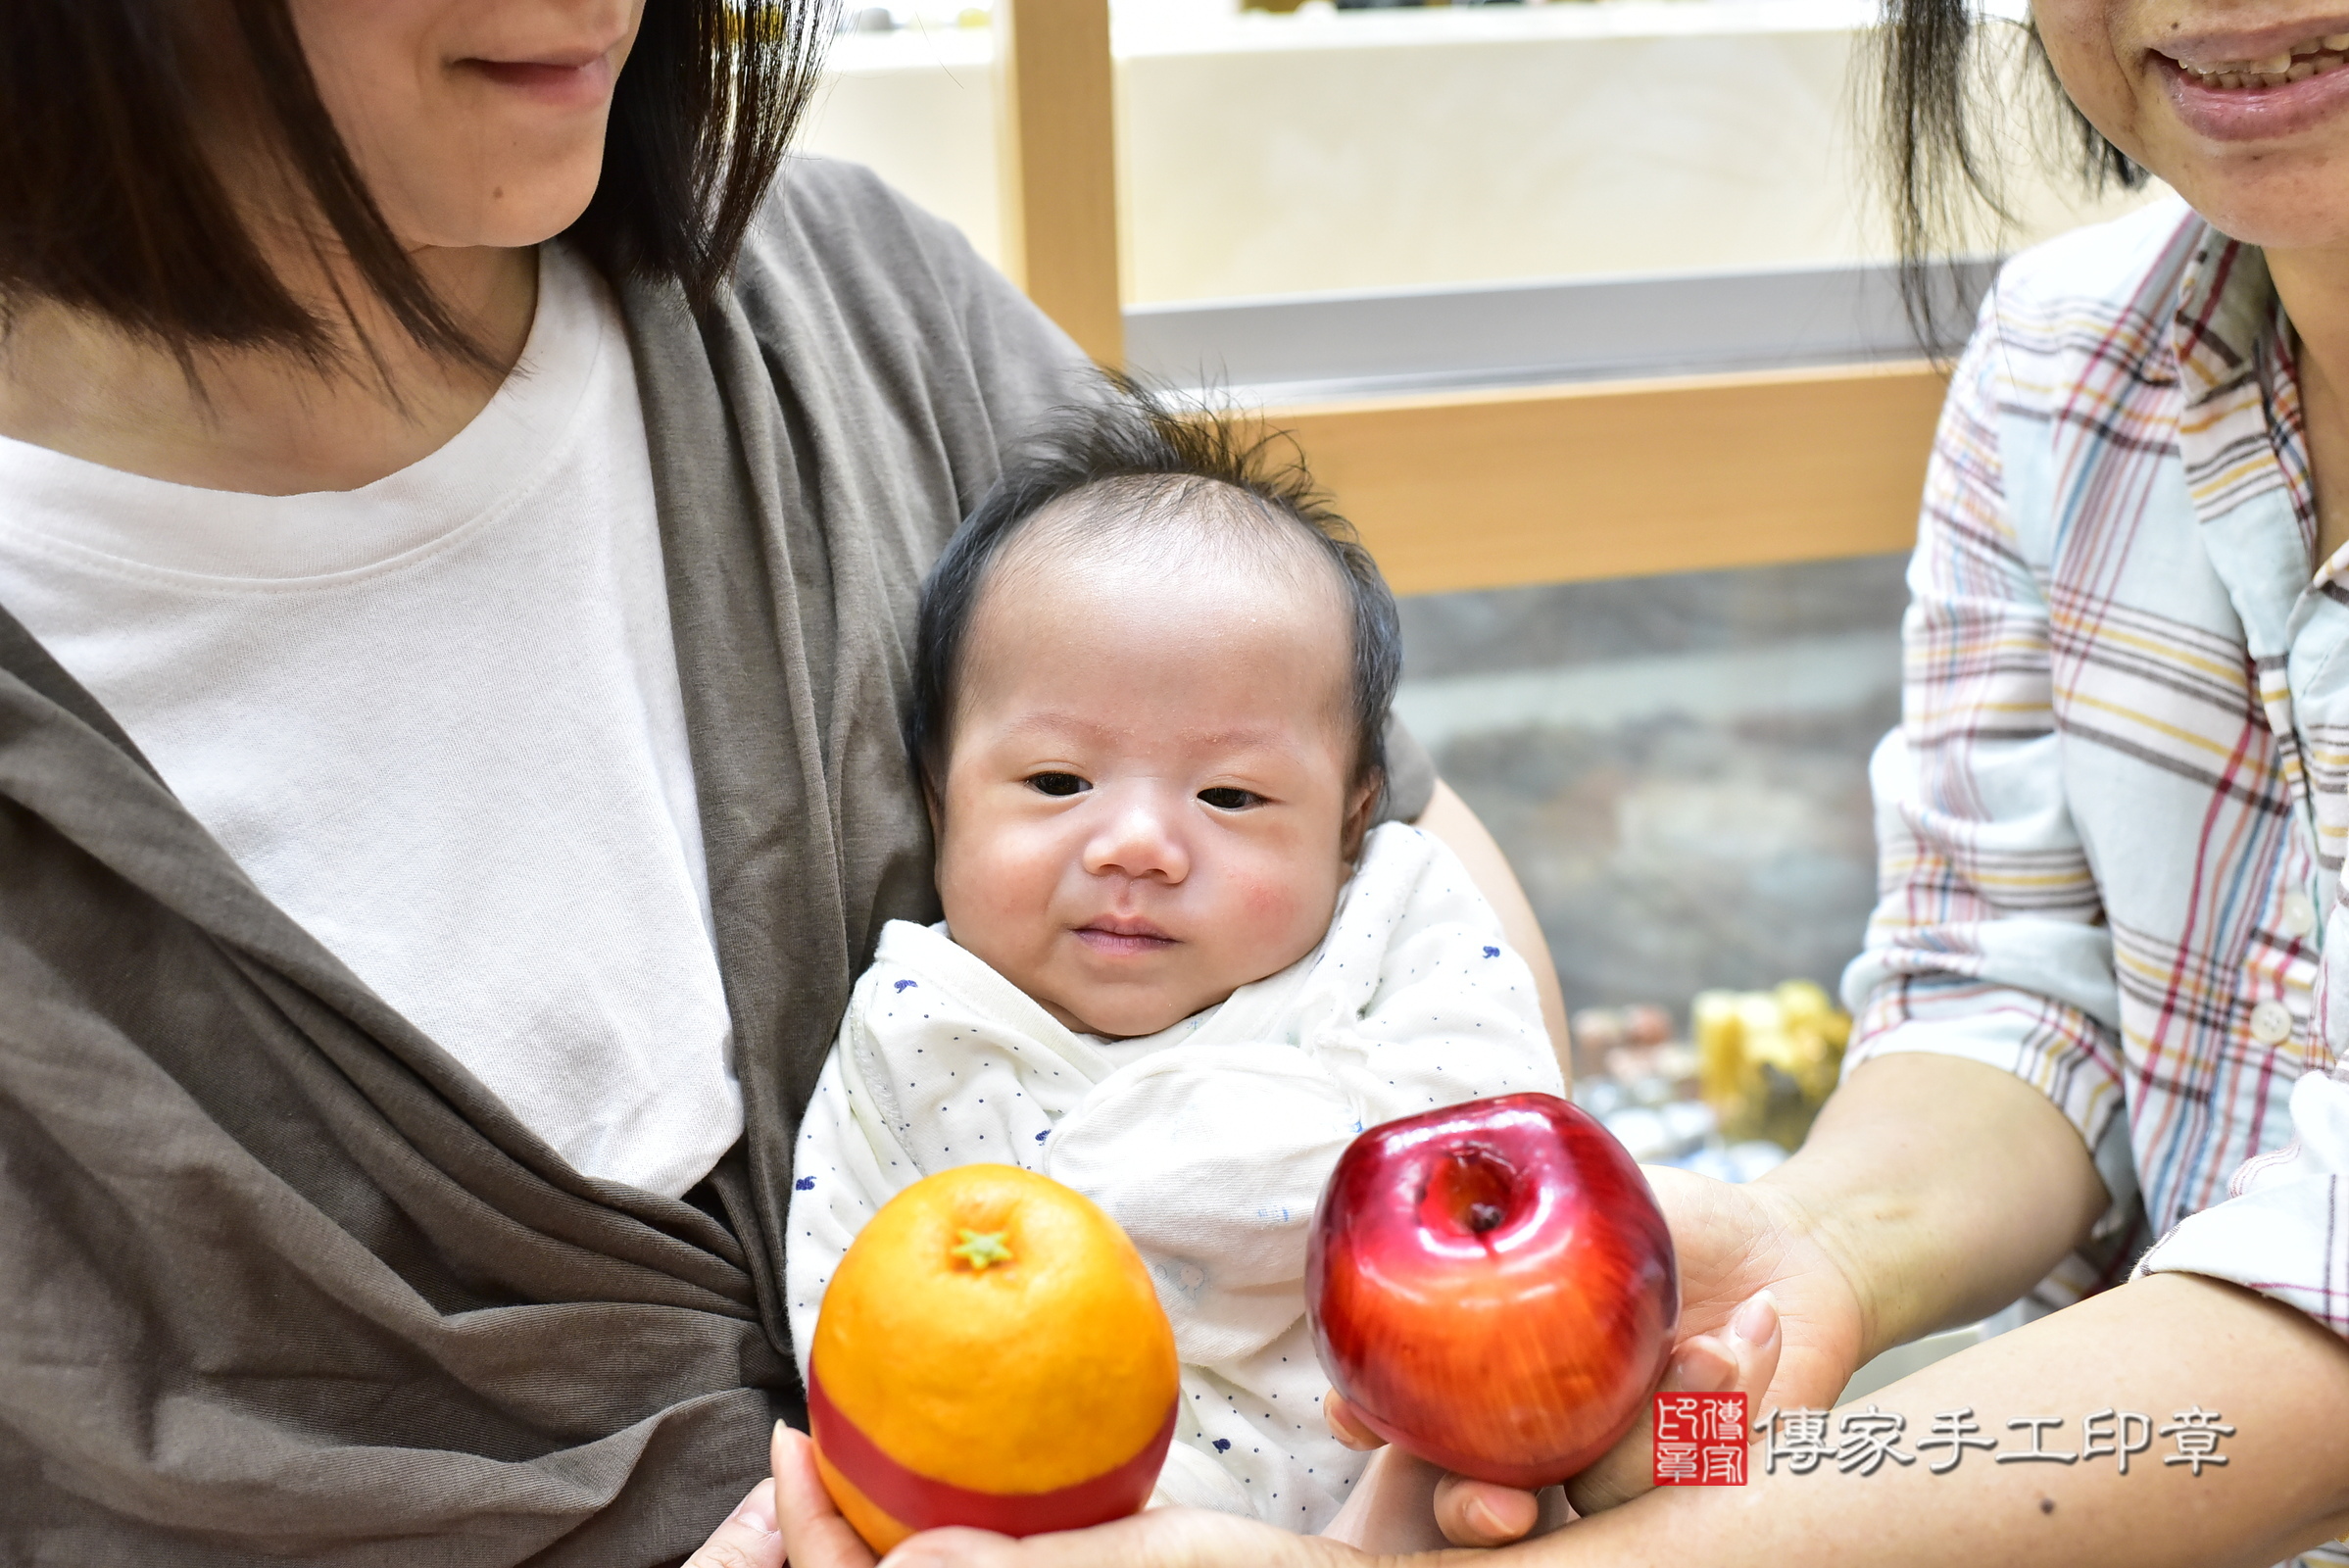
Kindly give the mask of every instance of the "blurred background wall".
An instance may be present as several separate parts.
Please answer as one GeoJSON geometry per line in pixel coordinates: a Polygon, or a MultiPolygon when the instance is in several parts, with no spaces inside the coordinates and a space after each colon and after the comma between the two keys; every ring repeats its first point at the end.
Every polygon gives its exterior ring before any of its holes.
{"type": "Polygon", "coordinates": [[[1706,988],[1759,989],[1795,976],[1833,985],[1858,944],[1875,888],[1866,758],[1898,714],[1898,622],[1905,599],[1900,557],[1836,563],[1420,597],[1402,603],[1408,663],[1400,708],[1448,779],[1503,843],[1542,918],[1571,1007],[1660,1002],[1677,1012],[1706,988]]]}

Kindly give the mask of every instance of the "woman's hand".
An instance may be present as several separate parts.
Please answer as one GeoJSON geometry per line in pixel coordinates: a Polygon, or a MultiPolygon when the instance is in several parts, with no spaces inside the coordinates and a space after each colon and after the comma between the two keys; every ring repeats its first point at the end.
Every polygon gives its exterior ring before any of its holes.
{"type": "MultiPolygon", "coordinates": [[[[1664,1383],[1667,1391],[1745,1393],[1750,1422],[1771,1407],[1831,1406],[1862,1360],[1863,1319],[1860,1298],[1842,1268],[1819,1241],[1799,1201],[1764,1183],[1734,1185],[1669,1167],[1645,1170],[1675,1239],[1682,1297],[1679,1345],[1664,1383]]],[[[1652,1432],[1644,1415],[1632,1433],[1596,1465],[1568,1483],[1568,1496],[1580,1514],[1596,1513],[1641,1494],[1652,1487],[1652,1432]]]]}
{"type": "Polygon", "coordinates": [[[1158,1508],[1092,1529],[1013,1539],[975,1530],[946,1528],[916,1536],[889,1554],[884,1568],[1361,1568],[1371,1560],[1351,1548],[1314,1537],[1301,1537],[1236,1515],[1192,1508],[1158,1508]]]}
{"type": "MultiPolygon", "coordinates": [[[[1830,1099],[1800,1152],[1755,1183],[1735,1186],[1666,1167],[1646,1171],[1675,1240],[1683,1302],[1674,1374],[1689,1390],[1723,1374],[1718,1352],[1739,1368],[1723,1386],[1747,1392],[1750,1418],[1771,1408],[1829,1407],[1860,1364],[1878,1350],[1996,1310],[2039,1279],[2084,1238],[2109,1200],[2079,1134],[2041,1092],[2004,1070],[1962,1059],[1913,1052],[1862,1063],[1830,1099]],[[1782,1320],[1774,1370],[1727,1329],[1744,1302],[1767,1290],[1782,1320]]],[[[1448,1538],[1464,1544],[1495,1544],[1529,1529],[1536,1514],[1529,1494],[1454,1479],[1436,1494],[1437,1520],[1448,1538]]],[[[1568,1495],[1582,1513],[1598,1512],[1649,1490],[1652,1459],[1644,1423],[1602,1460],[1569,1485],[1568,1495]]]]}
{"type": "MultiPolygon", "coordinates": [[[[1688,1338],[1677,1346],[1658,1392],[1742,1392],[1757,1411],[1779,1362],[1784,1340],[1774,1297],[1766,1290],[1740,1304],[1725,1333],[1688,1338]]],[[[1492,1546],[1508,1544],[1537,1531],[1557,1528],[1567,1516],[1554,1503],[1544,1508],[1542,1494],[1455,1475],[1443,1477],[1432,1486],[1433,1526],[1453,1545],[1492,1546]]],[[[1566,1484],[1565,1491],[1577,1513],[1589,1514],[1630,1499],[1651,1487],[1651,1415],[1643,1408],[1633,1430],[1593,1467],[1566,1484]]],[[[1325,1398],[1325,1417],[1334,1435],[1349,1447],[1364,1449],[1380,1446],[1381,1441],[1335,1391],[1325,1398]]]]}
{"type": "MultiPolygon", "coordinates": [[[[949,1529],[926,1532],[901,1544],[886,1558],[887,1568],[1326,1568],[1363,1560],[1347,1547],[1284,1532],[1235,1515],[1166,1507],[1092,1529],[1017,1540],[978,1530],[949,1529]]],[[[874,1568],[876,1557],[838,1511],[815,1471],[812,1445],[805,1435],[778,1425],[772,1443],[773,1481],[761,1485],[687,1568],[874,1568]],[[714,1551],[736,1550],[753,1536],[736,1528],[763,1491],[773,1500],[771,1544],[764,1555],[709,1555],[714,1551]]]]}
{"type": "MultiPolygon", "coordinates": [[[[1646,1171],[1675,1238],[1682,1291],[1679,1339],[1662,1387],[1669,1392],[1743,1392],[1751,1419],[1769,1408],[1830,1405],[1857,1366],[1862,1335],[1859,1299],[1840,1267],[1816,1239],[1797,1201],[1763,1185],[1734,1186],[1671,1168],[1646,1171]]],[[[1522,1538],[1542,1516],[1537,1494],[1453,1475],[1436,1487],[1435,1521],[1445,1538],[1458,1545],[1493,1546],[1522,1538]]],[[[1579,1514],[1598,1513],[1648,1491],[1652,1484],[1652,1424],[1644,1411],[1631,1433],[1595,1465],[1567,1484],[1567,1496],[1579,1514]]],[[[1350,1446],[1368,1449],[1381,1442],[1334,1394],[1324,1406],[1333,1434],[1350,1446]]]]}
{"type": "Polygon", "coordinates": [[[876,1556],[838,1510],[816,1471],[813,1446],[807,1435],[778,1424],[770,1447],[776,1514],[781,1544],[779,1558],[796,1568],[874,1568],[876,1556]]]}

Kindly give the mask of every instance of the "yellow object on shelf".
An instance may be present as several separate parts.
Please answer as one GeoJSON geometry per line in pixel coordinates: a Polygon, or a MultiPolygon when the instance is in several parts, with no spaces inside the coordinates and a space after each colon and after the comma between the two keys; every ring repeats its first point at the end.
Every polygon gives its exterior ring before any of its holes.
{"type": "Polygon", "coordinates": [[[1815,982],[1795,979],[1765,992],[1709,991],[1696,996],[1691,1006],[1692,1034],[1698,1051],[1700,1092],[1719,1116],[1724,1137],[1734,1141],[1762,1136],[1791,1150],[1798,1145],[1816,1111],[1835,1085],[1852,1021],[1815,982]]]}

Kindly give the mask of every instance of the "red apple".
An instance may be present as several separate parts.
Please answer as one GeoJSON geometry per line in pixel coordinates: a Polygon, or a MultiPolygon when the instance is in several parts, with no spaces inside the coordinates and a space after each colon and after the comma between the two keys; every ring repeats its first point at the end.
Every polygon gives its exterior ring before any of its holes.
{"type": "Polygon", "coordinates": [[[1674,1249],[1664,1218],[1633,1158],[1595,1119],[1557,1097],[1530,1092],[1477,1101],[1383,1124],[1361,1133],[1343,1154],[1318,1203],[1307,1254],[1306,1295],[1318,1356],[1336,1388],[1383,1439],[1455,1473],[1529,1489],[1560,1481],[1590,1465],[1629,1431],[1663,1375],[1680,1308],[1674,1249]]]}

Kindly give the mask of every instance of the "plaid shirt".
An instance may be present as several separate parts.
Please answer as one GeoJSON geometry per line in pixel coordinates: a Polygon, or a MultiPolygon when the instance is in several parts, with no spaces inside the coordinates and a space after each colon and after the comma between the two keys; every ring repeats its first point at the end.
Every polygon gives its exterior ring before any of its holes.
{"type": "Polygon", "coordinates": [[[2140,1264],[2238,1281],[2349,1332],[2349,1068],[2331,1065],[2349,1035],[2349,925],[2338,892],[2349,828],[2349,549],[2313,573],[2316,516],[2292,350],[2263,258],[2169,203],[2024,254],[2005,269],[1954,379],[1928,480],[1905,626],[1904,721],[1874,759],[1883,891],[1864,952],[1844,979],[1859,1024],[1850,1062],[1904,1050],[1945,1053],[2003,1067],[2042,1089],[2084,1138],[2115,1200],[2090,1255],[2058,1277],[2076,1291],[2110,1279],[2147,1233],[2163,1237],[2140,1264]]]}

